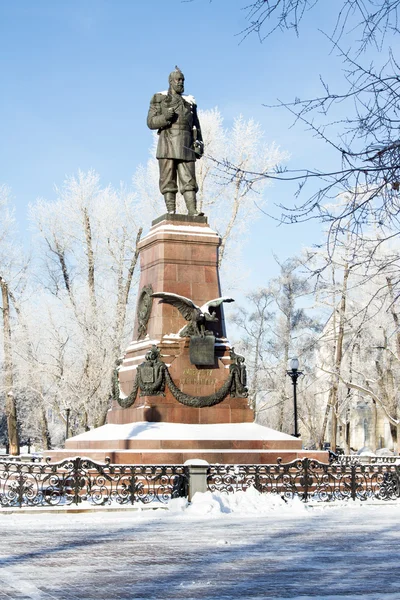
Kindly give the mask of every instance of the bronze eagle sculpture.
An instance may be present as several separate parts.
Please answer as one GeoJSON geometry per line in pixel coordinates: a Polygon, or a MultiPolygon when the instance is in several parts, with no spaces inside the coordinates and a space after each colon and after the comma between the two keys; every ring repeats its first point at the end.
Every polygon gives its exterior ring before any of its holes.
{"type": "Polygon", "coordinates": [[[224,302],[234,302],[234,299],[229,297],[220,297],[209,301],[199,308],[192,300],[174,293],[159,292],[151,294],[152,297],[160,299],[160,302],[169,304],[177,308],[182,315],[190,323],[178,332],[181,337],[197,335],[203,337],[207,335],[206,328],[206,323],[210,321],[215,323],[218,319],[212,308],[216,308],[224,302]]]}

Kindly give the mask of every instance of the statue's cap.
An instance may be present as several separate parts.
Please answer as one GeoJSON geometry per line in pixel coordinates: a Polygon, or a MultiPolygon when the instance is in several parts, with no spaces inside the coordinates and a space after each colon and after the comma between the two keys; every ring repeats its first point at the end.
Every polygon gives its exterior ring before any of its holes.
{"type": "Polygon", "coordinates": [[[184,76],[181,70],[178,66],[175,66],[175,67],[174,71],[171,72],[169,76],[169,82],[174,76],[178,75],[177,74],[182,76],[183,78],[184,76]]]}

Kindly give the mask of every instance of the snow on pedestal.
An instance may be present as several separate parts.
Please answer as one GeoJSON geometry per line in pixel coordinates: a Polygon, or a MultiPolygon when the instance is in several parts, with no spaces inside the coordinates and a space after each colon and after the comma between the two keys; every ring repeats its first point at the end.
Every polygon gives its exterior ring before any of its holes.
{"type": "MultiPolygon", "coordinates": [[[[187,406],[179,402],[166,385],[164,394],[142,396],[139,389],[132,407],[122,408],[115,400],[108,415],[108,424],[66,440],[65,451],[47,452],[55,461],[74,454],[102,461],[108,456],[114,464],[182,464],[191,459],[202,459],[210,463],[235,464],[275,463],[279,457],[286,462],[309,455],[327,462],[327,452],[303,452],[301,440],[254,423],[254,414],[248,405],[247,398],[228,395],[214,406],[200,407],[187,406]]],[[[141,273],[138,294],[138,311],[134,327],[133,341],[129,344],[119,370],[120,398],[127,398],[133,388],[138,366],[145,361],[146,354],[154,345],[159,349],[161,361],[165,363],[173,382],[180,391],[197,398],[215,394],[228,379],[232,362],[230,353],[232,349],[226,336],[222,304],[217,311],[218,321],[211,324],[216,338],[215,351],[215,364],[209,367],[197,367],[189,361],[189,338],[181,338],[178,334],[186,322],[177,309],[150,297],[151,292],[167,292],[187,297],[199,306],[221,295],[218,268],[218,249],[222,238],[208,226],[206,217],[188,217],[181,215],[165,215],[154,221],[151,229],[139,244],[141,273]]]]}

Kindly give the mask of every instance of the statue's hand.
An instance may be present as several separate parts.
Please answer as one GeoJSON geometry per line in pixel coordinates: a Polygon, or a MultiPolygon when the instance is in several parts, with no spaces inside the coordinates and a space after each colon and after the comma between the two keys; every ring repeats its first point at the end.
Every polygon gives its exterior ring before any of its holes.
{"type": "Polygon", "coordinates": [[[164,109],[163,113],[165,117],[168,121],[172,121],[173,120],[175,116],[175,112],[174,108],[169,107],[164,109]]]}
{"type": "Polygon", "coordinates": [[[195,153],[197,159],[201,158],[203,156],[204,152],[204,146],[203,142],[199,141],[200,140],[195,140],[193,144],[193,149],[195,153]]]}

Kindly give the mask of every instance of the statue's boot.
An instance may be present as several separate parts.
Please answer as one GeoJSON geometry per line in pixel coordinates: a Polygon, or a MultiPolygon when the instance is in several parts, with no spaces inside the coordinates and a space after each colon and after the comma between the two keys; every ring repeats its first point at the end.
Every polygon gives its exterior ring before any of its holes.
{"type": "Polygon", "coordinates": [[[168,192],[164,194],[164,198],[168,214],[175,214],[176,210],[176,193],[172,192],[168,192]]]}
{"type": "Polygon", "coordinates": [[[188,213],[189,216],[198,216],[204,214],[197,211],[196,202],[196,192],[194,191],[188,191],[183,193],[184,198],[188,213]]]}

